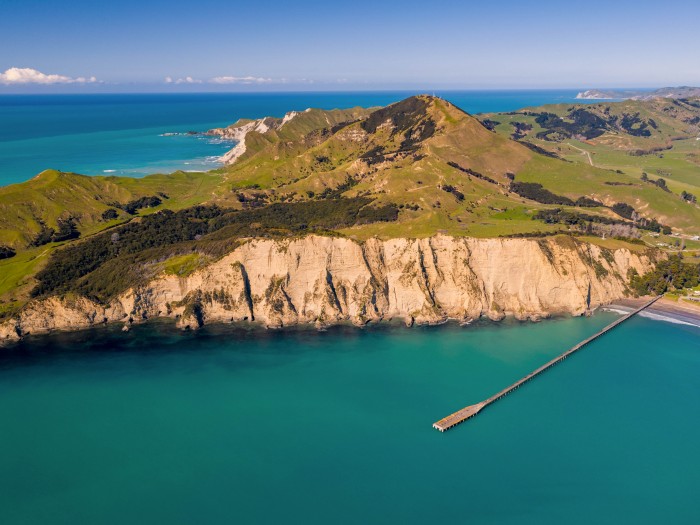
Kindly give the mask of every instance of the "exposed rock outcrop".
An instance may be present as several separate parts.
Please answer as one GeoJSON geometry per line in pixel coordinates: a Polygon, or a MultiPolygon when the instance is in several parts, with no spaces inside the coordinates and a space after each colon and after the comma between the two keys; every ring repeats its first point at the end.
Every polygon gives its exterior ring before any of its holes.
{"type": "Polygon", "coordinates": [[[290,111],[281,120],[273,117],[265,117],[260,119],[252,120],[242,119],[230,126],[223,128],[217,128],[207,131],[208,135],[218,136],[227,140],[235,141],[236,145],[221,157],[221,161],[225,164],[232,164],[246,152],[246,144],[245,139],[247,134],[254,131],[262,134],[272,129],[277,130],[281,128],[299,114],[297,111],[290,111]]]}
{"type": "Polygon", "coordinates": [[[648,255],[634,253],[627,249],[607,250],[565,237],[540,240],[455,238],[440,235],[424,239],[367,240],[364,244],[346,238],[311,236],[293,240],[253,239],[238,247],[226,256],[186,277],[162,276],[137,289],[130,290],[105,307],[84,298],[51,298],[30,303],[16,318],[0,324],[0,340],[12,340],[30,333],[78,329],[108,322],[132,323],[155,317],[175,317],[178,327],[194,329],[212,322],[255,322],[271,328],[306,323],[322,326],[347,321],[357,325],[399,317],[407,323],[439,323],[451,318],[466,322],[483,316],[496,320],[510,314],[519,319],[536,320],[558,312],[578,315],[627,295],[626,274],[631,267],[642,275],[654,264],[648,255]]]}

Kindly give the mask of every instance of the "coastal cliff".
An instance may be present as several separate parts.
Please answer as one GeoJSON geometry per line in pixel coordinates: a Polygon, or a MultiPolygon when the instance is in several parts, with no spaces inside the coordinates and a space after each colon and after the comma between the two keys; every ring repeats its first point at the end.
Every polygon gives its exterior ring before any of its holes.
{"type": "Polygon", "coordinates": [[[119,296],[106,306],[82,297],[52,297],[31,302],[14,318],[0,324],[0,340],[15,340],[25,335],[58,330],[75,330],[109,322],[133,323],[156,317],[174,318],[180,328],[195,329],[205,324],[220,322],[254,322],[273,329],[296,324],[328,325],[347,321],[357,325],[395,318],[403,319],[407,325],[437,323],[452,319],[465,322],[486,316],[497,321],[508,315],[524,320],[537,320],[559,312],[580,315],[628,294],[626,273],[633,268],[642,275],[654,264],[649,255],[635,253],[625,248],[609,250],[565,237],[540,239],[490,239],[458,238],[440,235],[424,239],[371,239],[363,243],[345,238],[312,235],[292,240],[252,239],[240,245],[225,256],[187,276],[162,275],[119,296]]]}

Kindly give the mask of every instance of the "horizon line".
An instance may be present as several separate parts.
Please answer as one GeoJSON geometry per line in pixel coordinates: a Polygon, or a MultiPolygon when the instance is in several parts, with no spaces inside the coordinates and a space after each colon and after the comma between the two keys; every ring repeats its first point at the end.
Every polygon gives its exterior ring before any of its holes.
{"type": "Polygon", "coordinates": [[[414,88],[406,87],[400,88],[314,89],[228,90],[199,90],[195,91],[183,90],[142,91],[144,90],[126,91],[51,91],[43,92],[35,90],[24,92],[16,90],[4,92],[0,86],[0,96],[15,95],[26,96],[59,95],[123,95],[127,94],[136,95],[179,95],[186,94],[215,95],[228,94],[251,95],[288,94],[322,94],[345,93],[390,93],[405,92],[425,94],[433,94],[433,92],[511,92],[581,90],[627,90],[644,91],[667,88],[694,87],[687,85],[678,86],[664,85],[651,87],[620,86],[614,87],[502,87],[466,88],[414,88]]]}

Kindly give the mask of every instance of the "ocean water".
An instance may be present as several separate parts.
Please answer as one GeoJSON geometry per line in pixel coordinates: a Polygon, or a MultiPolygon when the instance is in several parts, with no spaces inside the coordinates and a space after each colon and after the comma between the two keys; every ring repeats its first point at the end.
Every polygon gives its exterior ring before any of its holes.
{"type": "Polygon", "coordinates": [[[700,386],[700,328],[636,317],[472,419],[441,435],[430,424],[453,411],[487,397],[616,318],[616,313],[602,312],[590,318],[562,318],[539,323],[478,323],[474,326],[334,328],[322,333],[311,330],[258,331],[213,327],[197,333],[176,333],[169,324],[140,325],[125,335],[114,328],[31,339],[0,355],[0,521],[3,525],[163,523],[320,524],[421,524],[431,522],[482,524],[697,524],[700,519],[700,420],[697,415],[700,386]]]}
{"type": "MultiPolygon", "coordinates": [[[[281,117],[288,111],[317,107],[327,109],[361,106],[368,107],[384,105],[401,100],[415,92],[355,92],[347,93],[220,94],[124,94],[100,95],[0,95],[0,186],[24,181],[49,168],[91,175],[116,175],[141,176],[152,173],[167,173],[179,170],[201,171],[218,167],[218,158],[233,145],[217,138],[187,135],[189,131],[202,131],[231,124],[240,118],[281,117]]],[[[548,103],[573,101],[576,94],[574,90],[544,91],[491,91],[435,92],[472,113],[514,110],[523,107],[548,103]]]]}
{"type": "MultiPolygon", "coordinates": [[[[0,524],[264,523],[422,523],[437,521],[477,524],[692,524],[699,523],[700,421],[695,415],[700,392],[700,328],[646,316],[631,320],[473,419],[442,435],[430,427],[433,422],[466,405],[482,400],[615,319],[618,313],[603,311],[590,318],[563,318],[537,323],[477,323],[473,326],[336,328],[321,333],[303,329],[280,332],[211,327],[197,333],[179,333],[168,322],[138,326],[126,335],[115,328],[31,338],[0,353],[0,524]]],[[[47,167],[95,175],[110,173],[138,176],[156,172],[209,169],[231,145],[185,133],[229,124],[241,117],[281,116],[292,109],[385,105],[413,94],[406,92],[367,93],[224,95],[126,95],[0,96],[0,185],[24,181],[47,167]]],[[[521,107],[574,100],[575,91],[436,92],[471,113],[514,110],[521,107]]]]}

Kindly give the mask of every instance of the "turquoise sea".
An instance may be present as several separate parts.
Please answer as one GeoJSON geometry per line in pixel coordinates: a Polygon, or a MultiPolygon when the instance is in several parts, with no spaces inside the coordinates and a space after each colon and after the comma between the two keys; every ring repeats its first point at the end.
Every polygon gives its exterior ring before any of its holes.
{"type": "MultiPolygon", "coordinates": [[[[240,118],[282,117],[286,112],[314,107],[328,109],[358,106],[370,107],[389,104],[414,94],[410,92],[356,92],[350,93],[185,94],[43,95],[0,95],[0,186],[24,181],[49,168],[91,175],[118,175],[141,176],[151,173],[184,170],[198,171],[212,169],[217,166],[217,159],[233,145],[211,137],[185,135],[189,131],[202,131],[231,124],[240,118]]],[[[515,110],[521,107],[574,100],[577,91],[545,91],[469,91],[436,93],[472,113],[515,110]]]]}
{"type": "MultiPolygon", "coordinates": [[[[482,400],[615,319],[616,313],[600,312],[590,318],[559,318],[538,323],[482,322],[470,326],[334,328],[324,332],[307,329],[269,331],[217,326],[182,334],[165,321],[138,326],[125,334],[115,327],[32,338],[0,352],[0,525],[165,523],[172,524],[420,524],[430,522],[481,524],[697,524],[700,520],[700,418],[700,328],[638,316],[469,421],[442,435],[430,424],[463,406],[482,400]]],[[[230,145],[182,134],[228,124],[242,117],[280,116],[294,109],[384,105],[412,93],[195,95],[0,96],[0,185],[22,181],[49,167],[95,175],[106,173],[137,175],[179,169],[207,169],[230,145]]],[[[574,100],[575,91],[436,92],[470,112],[508,111],[527,106],[574,100]]]]}
{"type": "Polygon", "coordinates": [[[459,523],[478,524],[696,524],[700,518],[700,420],[696,414],[700,393],[700,328],[636,317],[467,422],[443,434],[431,428],[432,422],[463,406],[483,399],[616,318],[614,313],[600,313],[590,318],[566,318],[537,323],[480,323],[475,326],[336,328],[320,333],[312,330],[248,331],[216,326],[197,333],[176,333],[168,323],[141,326],[124,335],[118,328],[36,338],[0,355],[0,521],[3,525],[164,523],[173,524],[387,524],[459,523]]]}

